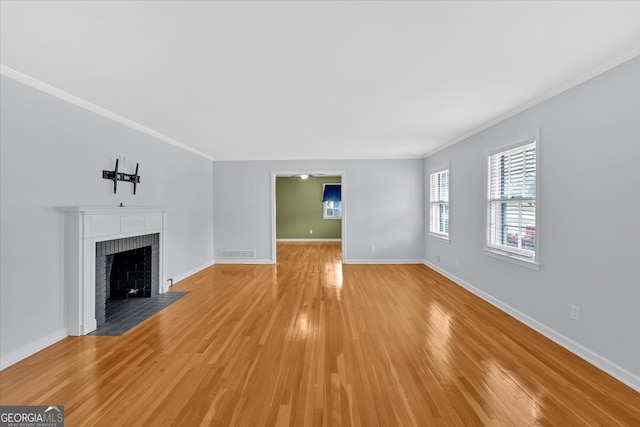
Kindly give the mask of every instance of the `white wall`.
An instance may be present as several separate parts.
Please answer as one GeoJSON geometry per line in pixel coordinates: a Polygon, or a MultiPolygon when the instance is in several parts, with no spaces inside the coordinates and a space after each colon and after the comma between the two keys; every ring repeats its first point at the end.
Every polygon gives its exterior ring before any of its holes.
{"type": "Polygon", "coordinates": [[[63,264],[63,215],[55,207],[77,205],[96,205],[167,206],[176,208],[169,217],[167,277],[180,277],[211,262],[213,258],[213,238],[212,161],[196,155],[93,113],[2,75],[1,86],[1,125],[0,148],[1,163],[0,330],[0,355],[2,368],[46,346],[65,336],[65,290],[63,264]],[[113,194],[112,183],[101,178],[102,169],[113,169],[116,154],[127,154],[129,162],[139,162],[141,179],[137,194],[133,197],[131,184],[119,182],[117,195],[113,194]]]}
{"type": "Polygon", "coordinates": [[[427,263],[439,269],[514,315],[640,391],[640,57],[626,63],[432,156],[425,160],[425,174],[431,168],[449,161],[451,165],[451,243],[444,243],[428,237],[425,242],[427,263]],[[521,133],[536,128],[540,129],[539,203],[541,212],[537,228],[541,269],[534,271],[483,254],[484,232],[484,173],[486,150],[506,144],[521,133]],[[581,321],[577,322],[570,319],[570,304],[581,306],[581,321]],[[441,265],[435,265],[435,254],[441,255],[441,265]],[[456,256],[460,259],[460,266],[455,265],[456,256]]]}
{"type": "Polygon", "coordinates": [[[218,259],[221,250],[256,250],[256,262],[270,262],[272,258],[272,215],[273,205],[271,189],[272,172],[309,171],[343,171],[344,229],[345,262],[416,262],[423,259],[423,220],[424,214],[423,161],[418,159],[408,160],[337,160],[315,161],[246,161],[214,162],[214,227],[216,232],[214,241],[215,255],[218,259]],[[371,244],[376,246],[375,253],[370,250],[371,244]]]}

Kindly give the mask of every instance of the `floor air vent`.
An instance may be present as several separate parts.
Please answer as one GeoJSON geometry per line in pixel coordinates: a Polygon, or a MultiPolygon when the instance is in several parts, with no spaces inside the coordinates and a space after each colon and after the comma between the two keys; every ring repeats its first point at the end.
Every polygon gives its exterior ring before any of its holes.
{"type": "Polygon", "coordinates": [[[252,259],[256,257],[255,250],[220,250],[220,258],[225,259],[252,259]]]}

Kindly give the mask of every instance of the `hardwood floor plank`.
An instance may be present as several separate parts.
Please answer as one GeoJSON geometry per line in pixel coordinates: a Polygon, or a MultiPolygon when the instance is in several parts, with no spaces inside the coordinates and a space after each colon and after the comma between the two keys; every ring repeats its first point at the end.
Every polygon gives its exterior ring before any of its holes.
{"type": "Polygon", "coordinates": [[[66,426],[364,426],[640,426],[640,394],[629,388],[435,272],[421,265],[341,265],[340,243],[278,243],[278,265],[214,265],[175,285],[174,289],[190,293],[120,337],[70,337],[0,372],[0,405],[65,405],[66,426]]]}

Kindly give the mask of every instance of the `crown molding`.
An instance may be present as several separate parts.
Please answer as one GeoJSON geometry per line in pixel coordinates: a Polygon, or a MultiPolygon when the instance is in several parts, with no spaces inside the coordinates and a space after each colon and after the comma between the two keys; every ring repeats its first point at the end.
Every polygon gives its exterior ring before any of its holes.
{"type": "Polygon", "coordinates": [[[614,60],[608,61],[549,91],[540,96],[534,98],[504,113],[455,139],[440,146],[424,154],[423,158],[427,158],[436,153],[465,140],[520,113],[560,94],[616,67],[639,56],[640,56],[640,47],[615,58],[614,60]]]}
{"type": "Polygon", "coordinates": [[[187,145],[173,139],[165,135],[140,124],[76,96],[59,89],[0,63],[0,74],[53,96],[68,102],[81,108],[90,111],[103,117],[138,131],[165,142],[212,161],[215,160],[210,156],[205,154],[187,145]]]}

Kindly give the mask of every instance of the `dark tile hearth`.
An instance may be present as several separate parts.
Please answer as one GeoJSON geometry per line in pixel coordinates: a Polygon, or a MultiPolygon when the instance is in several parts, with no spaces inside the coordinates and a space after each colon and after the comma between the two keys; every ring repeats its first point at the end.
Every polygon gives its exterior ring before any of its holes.
{"type": "Polygon", "coordinates": [[[107,306],[105,322],[98,326],[97,330],[90,333],[89,335],[107,336],[117,336],[121,335],[140,323],[184,296],[187,292],[174,291],[146,298],[133,298],[114,300],[110,300],[107,306]]]}

